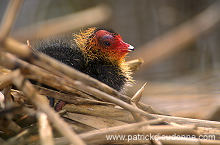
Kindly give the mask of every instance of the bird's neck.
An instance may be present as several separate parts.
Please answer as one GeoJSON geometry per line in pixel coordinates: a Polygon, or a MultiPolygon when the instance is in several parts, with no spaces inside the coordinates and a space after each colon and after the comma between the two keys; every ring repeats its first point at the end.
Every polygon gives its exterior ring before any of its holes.
{"type": "Polygon", "coordinates": [[[86,58],[90,61],[94,61],[94,62],[96,61],[98,63],[102,62],[103,64],[112,65],[119,67],[123,66],[125,62],[124,56],[114,55],[109,55],[108,53],[97,51],[88,51],[88,49],[83,51],[85,55],[86,58]]]}

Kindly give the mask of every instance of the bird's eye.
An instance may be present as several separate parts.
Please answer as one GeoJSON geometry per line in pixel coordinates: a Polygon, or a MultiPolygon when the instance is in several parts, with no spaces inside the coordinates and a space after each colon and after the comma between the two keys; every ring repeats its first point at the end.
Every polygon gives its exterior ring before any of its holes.
{"type": "Polygon", "coordinates": [[[104,43],[105,46],[110,46],[110,43],[106,41],[104,43]]]}

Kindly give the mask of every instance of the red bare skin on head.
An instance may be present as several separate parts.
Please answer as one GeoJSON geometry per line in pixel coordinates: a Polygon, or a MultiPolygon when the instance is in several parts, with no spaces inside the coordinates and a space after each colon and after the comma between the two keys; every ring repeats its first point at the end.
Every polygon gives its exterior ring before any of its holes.
{"type": "Polygon", "coordinates": [[[118,34],[109,32],[105,30],[97,30],[99,31],[95,32],[94,36],[96,49],[98,49],[102,52],[103,52],[112,58],[118,59],[119,60],[123,59],[127,54],[129,52],[134,48],[132,46],[128,44],[123,41],[121,36],[118,34]]]}
{"type": "Polygon", "coordinates": [[[91,60],[102,60],[109,61],[117,65],[118,65],[125,61],[125,57],[130,51],[134,50],[134,47],[124,42],[119,34],[110,32],[106,30],[102,29],[98,30],[95,28],[89,28],[88,30],[84,31],[77,35],[78,34],[75,35],[76,39],[75,38],[76,43],[80,49],[84,52],[87,58],[91,60]]]}
{"type": "Polygon", "coordinates": [[[113,33],[111,33],[105,30],[100,30],[95,33],[95,37],[97,40],[99,45],[104,49],[108,49],[110,51],[118,51],[120,53],[127,53],[129,52],[128,48],[130,45],[126,43],[122,40],[122,38],[119,34],[113,33]]]}

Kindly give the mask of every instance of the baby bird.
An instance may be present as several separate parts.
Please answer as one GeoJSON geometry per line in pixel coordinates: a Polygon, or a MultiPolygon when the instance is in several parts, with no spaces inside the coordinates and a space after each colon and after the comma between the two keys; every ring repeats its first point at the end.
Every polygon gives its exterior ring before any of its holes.
{"type": "Polygon", "coordinates": [[[78,34],[74,34],[75,39],[71,40],[68,38],[56,38],[50,39],[43,41],[38,45],[34,48],[39,51],[48,55],[88,75],[104,83],[118,91],[123,91],[126,86],[132,83],[131,71],[125,62],[125,57],[129,52],[134,50],[134,47],[129,44],[125,43],[120,35],[114,32],[105,29],[93,28],[89,28],[88,30],[82,31],[78,34]]]}

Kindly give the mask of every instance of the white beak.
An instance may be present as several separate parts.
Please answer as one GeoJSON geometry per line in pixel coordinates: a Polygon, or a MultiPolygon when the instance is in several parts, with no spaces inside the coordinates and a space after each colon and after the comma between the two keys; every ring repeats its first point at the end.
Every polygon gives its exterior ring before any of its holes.
{"type": "Polygon", "coordinates": [[[134,51],[134,47],[131,45],[129,45],[128,50],[129,51],[134,51]]]}

